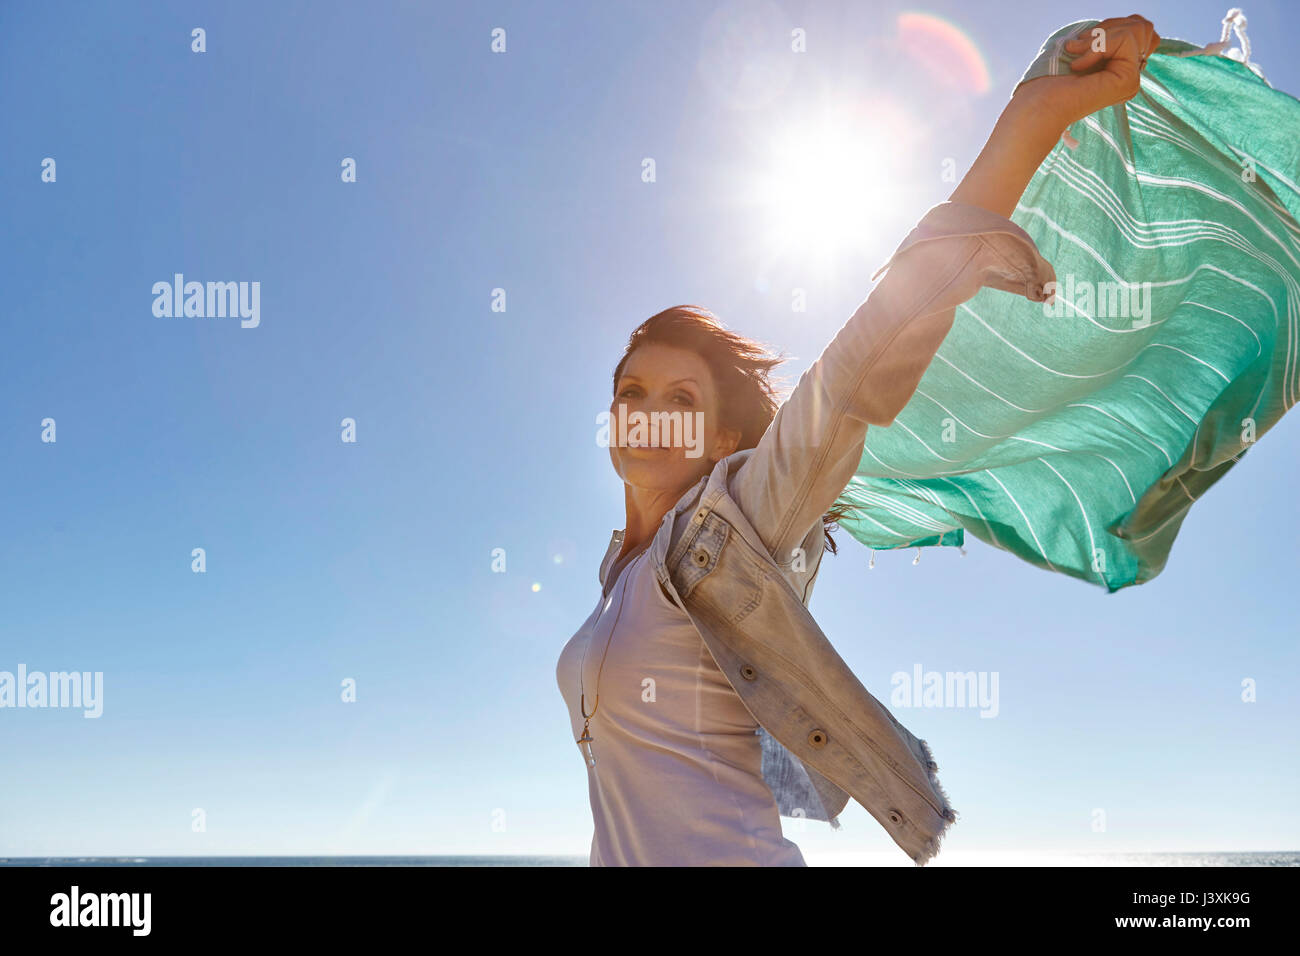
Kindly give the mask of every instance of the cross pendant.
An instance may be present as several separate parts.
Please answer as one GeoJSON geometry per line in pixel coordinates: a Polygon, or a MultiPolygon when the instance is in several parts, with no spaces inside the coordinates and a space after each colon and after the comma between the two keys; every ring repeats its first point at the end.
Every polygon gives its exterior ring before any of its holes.
{"type": "Polygon", "coordinates": [[[589,734],[586,726],[584,726],[583,736],[577,740],[580,751],[583,752],[589,767],[594,767],[595,763],[595,758],[590,746],[593,739],[589,734]]]}

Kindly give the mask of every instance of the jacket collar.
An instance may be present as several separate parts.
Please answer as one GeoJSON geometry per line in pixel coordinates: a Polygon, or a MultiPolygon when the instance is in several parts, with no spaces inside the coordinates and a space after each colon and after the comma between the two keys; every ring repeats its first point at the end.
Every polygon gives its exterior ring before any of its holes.
{"type": "MultiPolygon", "coordinates": [[[[725,489],[728,470],[738,468],[752,453],[753,449],[744,449],[722,459],[716,463],[710,474],[702,477],[682,495],[672,509],[666,513],[650,547],[653,556],[659,564],[664,561],[671,547],[678,516],[688,509],[693,509],[702,498],[716,498],[719,493],[718,489],[725,489]]],[[[616,560],[625,536],[625,528],[611,531],[611,537],[599,569],[598,580],[603,592],[608,574],[616,560]]]]}

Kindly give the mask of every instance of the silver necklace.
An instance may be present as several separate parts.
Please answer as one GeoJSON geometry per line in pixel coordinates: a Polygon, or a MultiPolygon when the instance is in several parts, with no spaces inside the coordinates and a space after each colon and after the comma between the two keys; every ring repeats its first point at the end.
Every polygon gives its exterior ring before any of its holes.
{"type": "MultiPolygon", "coordinates": [[[[614,623],[611,628],[598,670],[596,686],[595,702],[591,715],[585,712],[585,692],[583,686],[583,676],[585,672],[585,660],[590,647],[590,640],[584,652],[579,671],[580,683],[580,710],[585,720],[582,736],[576,741],[589,767],[595,767],[596,759],[590,745],[594,739],[589,732],[589,725],[599,706],[598,688],[605,660],[620,618],[626,589],[625,580],[619,592],[619,602],[614,623]]],[[[614,589],[619,589],[620,581],[645,552],[649,545],[649,540],[635,555],[630,557],[615,579],[614,589]]],[[[603,616],[604,607],[597,619],[603,616]]],[[[605,598],[606,606],[609,598],[605,598]]]]}

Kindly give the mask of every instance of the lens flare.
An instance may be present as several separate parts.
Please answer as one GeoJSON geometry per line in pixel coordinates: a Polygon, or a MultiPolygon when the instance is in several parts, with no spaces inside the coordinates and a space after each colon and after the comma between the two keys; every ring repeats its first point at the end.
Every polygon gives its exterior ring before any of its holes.
{"type": "Polygon", "coordinates": [[[903,12],[897,19],[896,46],[920,66],[925,75],[941,87],[974,95],[984,95],[991,87],[991,79],[984,58],[975,44],[960,27],[934,15],[914,12],[903,12]]]}

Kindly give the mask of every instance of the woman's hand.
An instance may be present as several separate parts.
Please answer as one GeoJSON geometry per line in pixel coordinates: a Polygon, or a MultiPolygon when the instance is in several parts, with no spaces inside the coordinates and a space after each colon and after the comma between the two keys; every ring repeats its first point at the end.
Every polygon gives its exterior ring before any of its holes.
{"type": "Polygon", "coordinates": [[[1071,75],[1037,77],[1018,86],[1013,98],[1023,96],[1029,99],[1059,131],[1073,123],[1106,107],[1131,99],[1140,90],[1140,71],[1161,40],[1150,21],[1137,15],[1107,19],[1085,30],[1064,45],[1065,52],[1079,55],[1071,63],[1071,75]]]}
{"type": "Polygon", "coordinates": [[[977,205],[1009,218],[1030,179],[1069,125],[1108,106],[1130,99],[1140,90],[1140,69],[1161,40],[1150,22],[1137,15],[1105,20],[1065,44],[1067,52],[1081,54],[1071,63],[1072,75],[1038,77],[1018,85],[975,163],[949,199],[977,205]]]}

